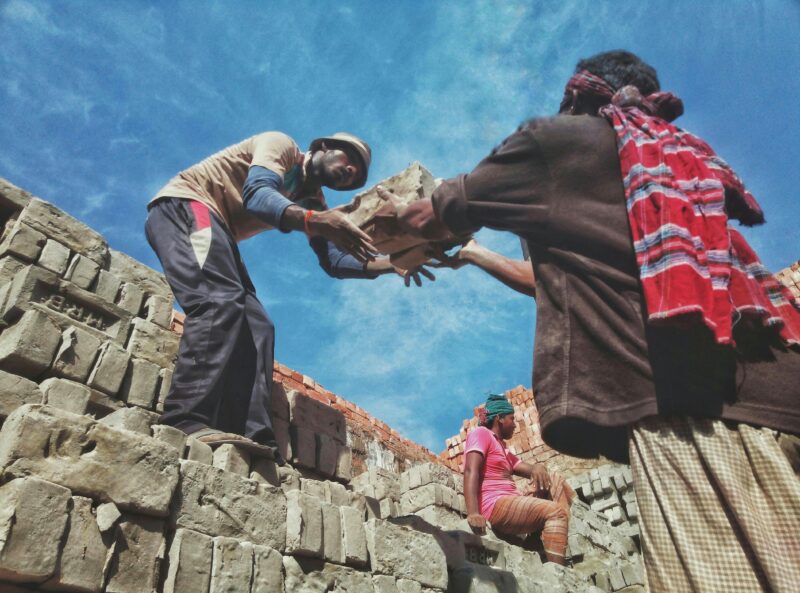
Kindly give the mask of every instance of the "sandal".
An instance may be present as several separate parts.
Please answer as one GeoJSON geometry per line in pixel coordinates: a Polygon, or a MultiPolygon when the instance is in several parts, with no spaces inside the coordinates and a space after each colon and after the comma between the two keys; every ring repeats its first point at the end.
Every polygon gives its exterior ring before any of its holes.
{"type": "Polygon", "coordinates": [[[220,430],[211,428],[203,428],[189,435],[190,438],[194,438],[201,442],[207,444],[213,448],[225,444],[232,444],[237,447],[256,454],[260,457],[274,458],[274,450],[271,446],[262,445],[244,436],[233,433],[224,432],[220,430]]]}

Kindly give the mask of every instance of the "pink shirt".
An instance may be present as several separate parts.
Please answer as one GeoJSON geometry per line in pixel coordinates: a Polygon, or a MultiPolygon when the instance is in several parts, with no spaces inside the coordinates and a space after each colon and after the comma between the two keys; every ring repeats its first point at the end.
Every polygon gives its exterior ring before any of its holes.
{"type": "Polygon", "coordinates": [[[489,519],[497,499],[503,496],[520,494],[512,478],[512,471],[521,461],[506,448],[504,441],[496,436],[490,429],[481,426],[474,429],[467,436],[465,448],[465,460],[467,454],[472,451],[477,451],[483,455],[483,468],[480,487],[480,512],[485,518],[489,519]]]}

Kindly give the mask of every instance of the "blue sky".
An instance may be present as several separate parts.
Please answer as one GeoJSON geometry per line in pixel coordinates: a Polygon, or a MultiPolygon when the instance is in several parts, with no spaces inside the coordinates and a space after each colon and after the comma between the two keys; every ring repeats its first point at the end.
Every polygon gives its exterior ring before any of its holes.
{"type": "MultiPolygon", "coordinates": [[[[374,148],[370,185],[419,160],[440,178],[467,171],[525,118],[553,113],[576,60],[607,49],[627,48],[657,67],[663,87],[682,96],[687,112],[677,123],[703,136],[734,166],[764,207],[769,224],[745,233],[770,269],[779,270],[800,258],[800,42],[800,3],[792,0],[485,2],[347,2],[135,2],[0,0],[0,175],[73,214],[106,235],[112,246],[159,268],[143,236],[146,201],[174,174],[219,149],[264,130],[283,130],[305,147],[314,137],[345,129],[366,138],[374,148]]],[[[373,281],[336,281],[323,274],[302,235],[265,233],[243,243],[242,249],[260,296],[277,327],[277,359],[362,406],[409,437],[438,451],[487,393],[530,384],[535,304],[474,269],[439,272],[437,281],[420,289],[406,289],[399,278],[386,277],[373,281]]],[[[483,230],[478,239],[506,255],[519,256],[519,243],[514,236],[483,230]]],[[[350,201],[352,193],[327,192],[331,205],[350,201]]]]}

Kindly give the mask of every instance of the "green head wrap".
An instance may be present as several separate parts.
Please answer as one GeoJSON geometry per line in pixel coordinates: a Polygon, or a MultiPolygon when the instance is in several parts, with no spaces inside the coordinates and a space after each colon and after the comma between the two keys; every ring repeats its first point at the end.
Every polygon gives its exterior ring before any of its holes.
{"type": "Polygon", "coordinates": [[[514,413],[513,407],[504,395],[498,394],[490,394],[486,400],[484,409],[485,415],[481,413],[481,424],[488,424],[495,417],[514,413]]]}

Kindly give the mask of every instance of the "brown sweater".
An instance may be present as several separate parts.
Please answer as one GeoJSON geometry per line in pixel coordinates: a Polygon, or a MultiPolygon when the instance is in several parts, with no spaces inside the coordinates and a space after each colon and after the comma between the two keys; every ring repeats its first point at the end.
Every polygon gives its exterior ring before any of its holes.
{"type": "Polygon", "coordinates": [[[783,348],[768,332],[736,326],[734,333],[738,348],[717,345],[704,327],[655,328],[645,324],[644,306],[629,228],[614,132],[604,119],[586,116],[562,116],[528,122],[507,139],[470,173],[442,183],[432,198],[437,215],[455,233],[472,232],[483,226],[514,232],[527,241],[537,282],[537,310],[533,382],[545,442],[559,450],[584,457],[600,454],[623,461],[627,456],[627,426],[644,417],[652,415],[691,415],[740,421],[796,434],[800,432],[800,353],[783,348]]]}

